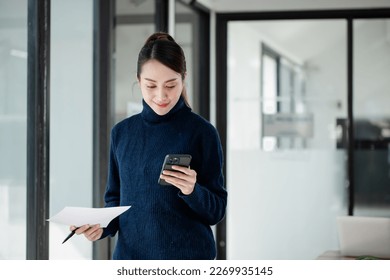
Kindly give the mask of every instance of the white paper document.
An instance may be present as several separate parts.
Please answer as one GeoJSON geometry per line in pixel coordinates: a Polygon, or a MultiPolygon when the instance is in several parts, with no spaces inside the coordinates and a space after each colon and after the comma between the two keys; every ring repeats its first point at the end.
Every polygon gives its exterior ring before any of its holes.
{"type": "Polygon", "coordinates": [[[100,224],[101,227],[107,227],[111,220],[128,210],[132,206],[120,206],[116,207],[95,208],[79,207],[66,207],[58,213],[51,217],[48,221],[56,223],[64,224],[69,226],[73,225],[77,227],[87,224],[91,225],[100,224]]]}

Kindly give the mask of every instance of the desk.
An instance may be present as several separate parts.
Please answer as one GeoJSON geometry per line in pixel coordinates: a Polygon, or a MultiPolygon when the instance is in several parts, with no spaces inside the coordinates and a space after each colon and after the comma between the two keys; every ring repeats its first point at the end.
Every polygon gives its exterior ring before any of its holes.
{"type": "Polygon", "coordinates": [[[320,255],[317,259],[318,260],[356,260],[356,258],[355,257],[351,257],[343,256],[341,255],[340,251],[336,250],[332,251],[327,251],[320,255]]]}
{"type": "Polygon", "coordinates": [[[331,250],[325,252],[318,257],[317,256],[317,260],[389,260],[384,258],[379,258],[371,256],[362,256],[358,257],[346,256],[341,255],[340,251],[336,250],[331,250]]]}

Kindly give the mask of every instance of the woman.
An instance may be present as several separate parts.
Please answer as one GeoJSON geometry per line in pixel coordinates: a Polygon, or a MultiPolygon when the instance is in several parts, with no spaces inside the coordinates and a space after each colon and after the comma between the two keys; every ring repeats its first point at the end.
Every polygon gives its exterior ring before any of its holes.
{"type": "Polygon", "coordinates": [[[130,209],[115,219],[105,228],[86,225],[79,228],[76,233],[85,235],[89,240],[94,241],[109,236],[114,236],[118,231],[118,237],[113,259],[214,259],[216,255],[215,240],[210,226],[216,224],[223,219],[226,210],[227,198],[222,171],[223,157],[219,136],[215,128],[207,121],[191,111],[187,101],[185,88],[186,64],[183,50],[169,34],[158,32],[149,37],[139,53],[137,69],[137,77],[143,98],[143,112],[123,120],[113,127],[111,134],[111,140],[109,170],[105,199],[106,207],[132,205],[130,209]],[[166,171],[160,176],[162,164],[167,154],[190,154],[192,159],[190,168],[174,166],[172,171],[166,171]],[[159,177],[172,185],[164,186],[158,184],[159,177]]]}

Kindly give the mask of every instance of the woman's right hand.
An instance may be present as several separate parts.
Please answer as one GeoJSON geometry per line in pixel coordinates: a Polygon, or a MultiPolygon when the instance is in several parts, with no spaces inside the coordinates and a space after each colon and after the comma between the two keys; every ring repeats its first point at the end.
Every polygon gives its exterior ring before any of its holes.
{"type": "MultiPolygon", "coordinates": [[[[103,228],[101,228],[99,224],[94,224],[96,225],[84,225],[78,228],[75,232],[78,235],[83,234],[88,240],[93,241],[100,239],[103,233],[103,228]]],[[[72,231],[77,228],[74,226],[70,226],[70,230],[72,231]]]]}

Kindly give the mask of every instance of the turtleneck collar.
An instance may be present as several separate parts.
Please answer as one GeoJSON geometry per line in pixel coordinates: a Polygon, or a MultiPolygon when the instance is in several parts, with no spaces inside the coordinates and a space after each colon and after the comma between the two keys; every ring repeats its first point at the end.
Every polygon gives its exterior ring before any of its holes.
{"type": "Polygon", "coordinates": [[[147,122],[150,123],[156,124],[166,122],[168,121],[180,111],[182,111],[182,109],[186,109],[191,110],[185,103],[183,97],[180,97],[178,101],[175,105],[167,114],[163,115],[159,115],[153,111],[153,110],[144,100],[144,98],[142,101],[143,105],[143,109],[141,113],[142,118],[147,122]]]}

